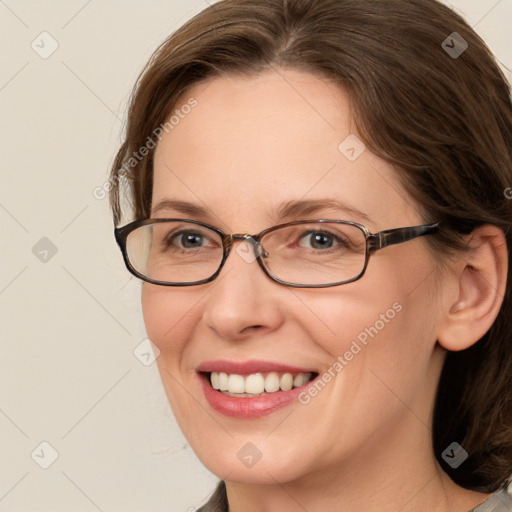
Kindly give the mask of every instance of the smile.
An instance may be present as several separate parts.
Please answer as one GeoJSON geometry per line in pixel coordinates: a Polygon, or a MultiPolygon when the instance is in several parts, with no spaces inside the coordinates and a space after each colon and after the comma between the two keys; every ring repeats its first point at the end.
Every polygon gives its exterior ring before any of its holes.
{"type": "Polygon", "coordinates": [[[255,373],[245,376],[238,374],[230,374],[223,372],[211,372],[209,378],[212,388],[221,392],[227,396],[238,397],[264,396],[268,394],[280,391],[288,391],[294,388],[300,387],[307,383],[312,379],[313,373],[302,373],[293,374],[288,372],[284,373],[273,372],[263,373],[255,373]]]}
{"type": "Polygon", "coordinates": [[[311,369],[294,367],[265,361],[247,361],[243,362],[223,361],[210,361],[202,364],[195,370],[206,400],[212,409],[224,415],[241,418],[254,418],[269,414],[296,401],[299,394],[319,376],[318,372],[311,369]]]}

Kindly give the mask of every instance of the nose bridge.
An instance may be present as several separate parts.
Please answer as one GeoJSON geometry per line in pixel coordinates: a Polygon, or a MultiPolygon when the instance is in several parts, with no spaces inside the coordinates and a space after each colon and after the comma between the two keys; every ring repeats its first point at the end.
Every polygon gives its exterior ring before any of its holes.
{"type": "Polygon", "coordinates": [[[254,235],[253,235],[246,233],[242,233],[240,234],[232,234],[231,237],[233,241],[239,240],[243,241],[248,240],[254,240],[254,235]]]}
{"type": "Polygon", "coordinates": [[[250,234],[244,233],[240,234],[225,234],[224,237],[224,245],[226,249],[231,249],[233,245],[234,242],[240,240],[246,240],[250,238],[252,238],[250,234]]]}
{"type": "Polygon", "coordinates": [[[249,234],[247,233],[243,233],[241,234],[234,234],[230,235],[230,236],[233,241],[238,240],[245,240],[253,237],[249,234]]]}
{"type": "Polygon", "coordinates": [[[281,323],[283,319],[278,307],[267,300],[268,296],[263,289],[268,285],[266,277],[257,262],[259,242],[248,233],[225,235],[225,247],[228,251],[233,249],[234,242],[241,242],[235,249],[236,254],[225,274],[212,289],[205,301],[204,319],[207,325],[221,336],[230,339],[236,339],[246,336],[257,327],[259,333],[276,329],[281,323]]]}
{"type": "Polygon", "coordinates": [[[224,245],[226,250],[229,254],[233,247],[234,242],[237,241],[245,242],[251,245],[254,252],[254,257],[257,258],[260,256],[263,251],[263,247],[262,247],[260,242],[255,238],[258,235],[252,235],[248,233],[237,233],[233,234],[225,235],[224,241],[224,245]]]}

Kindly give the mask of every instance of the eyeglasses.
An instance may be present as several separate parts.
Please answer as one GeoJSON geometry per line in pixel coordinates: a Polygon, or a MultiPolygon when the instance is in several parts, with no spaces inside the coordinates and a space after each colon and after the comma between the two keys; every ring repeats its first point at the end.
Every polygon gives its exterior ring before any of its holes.
{"type": "Polygon", "coordinates": [[[229,255],[235,241],[242,241],[236,251],[248,263],[257,261],[262,270],[274,281],[287,286],[301,288],[318,288],[336,286],[356,281],[362,277],[367,267],[370,254],[388,246],[402,243],[437,231],[439,223],[392,229],[373,234],[363,225],[355,222],[336,220],[302,220],[274,226],[255,235],[243,234],[227,234],[213,226],[193,219],[141,219],[115,230],[115,238],[121,249],[126,266],[131,273],[149,283],[166,286],[191,286],[211,282],[219,275],[229,255]]]}

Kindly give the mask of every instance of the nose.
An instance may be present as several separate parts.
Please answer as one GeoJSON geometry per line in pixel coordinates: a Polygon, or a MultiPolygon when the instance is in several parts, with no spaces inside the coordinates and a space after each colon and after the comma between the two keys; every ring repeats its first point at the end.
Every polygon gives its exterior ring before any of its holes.
{"type": "Polygon", "coordinates": [[[227,260],[219,276],[210,284],[211,289],[205,298],[206,303],[203,314],[203,319],[209,329],[213,330],[219,337],[231,340],[239,340],[255,335],[261,336],[278,329],[284,320],[284,309],[281,297],[284,297],[285,288],[272,281],[262,270],[255,258],[258,254],[258,246],[245,239],[241,242],[235,240],[227,260]]]}

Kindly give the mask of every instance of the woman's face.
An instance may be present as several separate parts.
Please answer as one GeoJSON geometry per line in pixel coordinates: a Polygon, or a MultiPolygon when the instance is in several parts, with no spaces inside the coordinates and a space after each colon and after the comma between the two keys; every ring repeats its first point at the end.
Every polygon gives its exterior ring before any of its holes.
{"type": "MultiPolygon", "coordinates": [[[[238,240],[218,278],[211,283],[188,287],[166,287],[144,283],[142,290],[143,312],[148,335],[161,352],[157,362],[167,396],[180,427],[202,462],[215,474],[232,481],[262,483],[287,482],[328,469],[350,467],[352,475],[387,456],[400,461],[412,444],[419,458],[419,441],[424,441],[425,453],[430,452],[430,416],[443,356],[436,342],[439,308],[436,264],[422,238],[380,250],[371,257],[365,275],[358,281],[330,288],[300,289],[282,286],[266,276],[258,264],[237,251],[238,240]],[[228,397],[209,388],[202,370],[247,374],[276,372],[281,379],[287,366],[294,377],[298,371],[318,373],[316,380],[297,389],[259,398],[228,397]]],[[[159,141],[155,156],[152,218],[188,218],[212,224],[229,233],[257,233],[273,225],[301,219],[336,219],[363,222],[371,232],[424,223],[400,185],[391,166],[362,146],[356,137],[348,97],[342,90],[313,75],[283,69],[252,78],[219,77],[194,87],[175,105],[177,110],[193,96],[198,105],[181,113],[179,122],[159,141]]]]}

